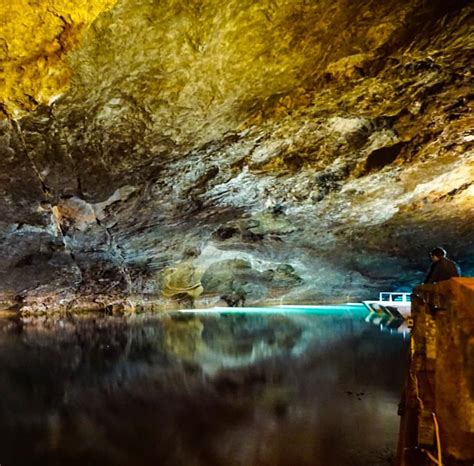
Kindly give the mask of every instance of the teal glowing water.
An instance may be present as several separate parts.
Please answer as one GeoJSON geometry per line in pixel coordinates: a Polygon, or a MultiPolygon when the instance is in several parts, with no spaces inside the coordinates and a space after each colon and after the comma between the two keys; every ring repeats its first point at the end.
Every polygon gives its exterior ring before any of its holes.
{"type": "Polygon", "coordinates": [[[379,466],[391,464],[395,454],[398,429],[397,407],[403,382],[406,340],[364,320],[366,313],[362,307],[353,305],[212,310],[136,316],[131,318],[101,316],[20,321],[0,321],[0,461],[3,466],[87,465],[114,466],[379,466]]]}
{"type": "Polygon", "coordinates": [[[216,313],[221,314],[299,314],[330,315],[334,314],[361,315],[366,315],[367,311],[363,304],[345,304],[341,305],[285,305],[269,307],[217,307],[205,309],[185,309],[178,312],[193,314],[212,314],[216,313]]]}

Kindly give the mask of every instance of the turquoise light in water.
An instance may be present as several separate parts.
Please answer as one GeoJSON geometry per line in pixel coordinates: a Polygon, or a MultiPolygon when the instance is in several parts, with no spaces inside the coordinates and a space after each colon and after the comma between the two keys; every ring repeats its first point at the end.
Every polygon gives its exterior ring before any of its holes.
{"type": "Polygon", "coordinates": [[[358,313],[366,314],[367,311],[363,304],[344,304],[342,305],[286,305],[270,307],[219,307],[204,309],[187,309],[181,310],[178,312],[189,313],[212,314],[216,313],[220,314],[224,313],[227,314],[244,314],[248,313],[265,314],[317,314],[321,315],[328,314],[333,314],[338,312],[343,313],[358,313]]]}

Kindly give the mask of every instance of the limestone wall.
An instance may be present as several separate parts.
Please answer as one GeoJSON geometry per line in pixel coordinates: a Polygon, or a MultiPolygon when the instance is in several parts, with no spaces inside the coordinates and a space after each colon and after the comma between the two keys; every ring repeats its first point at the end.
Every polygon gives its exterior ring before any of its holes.
{"type": "Polygon", "coordinates": [[[421,453],[428,457],[427,451],[437,457],[438,443],[436,439],[436,421],[439,427],[441,450],[446,464],[471,464],[474,457],[474,278],[455,278],[433,285],[424,285],[415,289],[413,299],[412,312],[414,320],[411,354],[411,362],[405,397],[406,409],[417,414],[412,418],[416,425],[413,437],[405,446],[409,450],[425,450],[421,453]]]}

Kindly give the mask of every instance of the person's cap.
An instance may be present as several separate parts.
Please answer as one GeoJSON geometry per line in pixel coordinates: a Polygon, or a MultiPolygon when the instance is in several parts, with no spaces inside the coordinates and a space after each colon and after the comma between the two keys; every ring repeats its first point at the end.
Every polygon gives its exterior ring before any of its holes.
{"type": "Polygon", "coordinates": [[[430,251],[430,256],[441,257],[445,257],[447,253],[446,250],[441,247],[436,247],[430,251]]]}

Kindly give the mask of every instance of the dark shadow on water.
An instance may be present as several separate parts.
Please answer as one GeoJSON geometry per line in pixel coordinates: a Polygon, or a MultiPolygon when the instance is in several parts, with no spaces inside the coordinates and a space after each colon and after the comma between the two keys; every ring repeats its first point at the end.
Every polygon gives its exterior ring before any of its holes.
{"type": "Polygon", "coordinates": [[[261,315],[139,316],[131,318],[89,317],[22,322],[0,321],[0,462],[2,466],[26,465],[203,466],[360,466],[393,464],[398,434],[397,406],[403,381],[407,341],[401,334],[392,334],[364,321],[364,315],[336,312],[325,315],[261,315]]]}

